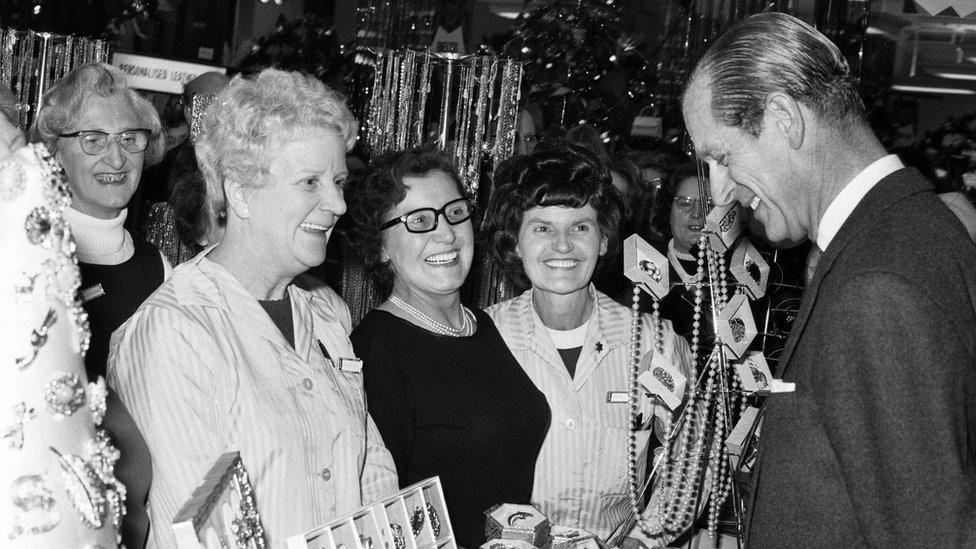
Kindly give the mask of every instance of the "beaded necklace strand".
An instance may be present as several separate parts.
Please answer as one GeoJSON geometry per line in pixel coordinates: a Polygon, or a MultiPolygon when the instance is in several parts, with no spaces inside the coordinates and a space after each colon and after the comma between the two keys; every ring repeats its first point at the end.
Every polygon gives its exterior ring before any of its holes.
{"type": "Polygon", "coordinates": [[[417,320],[425,327],[431,331],[441,335],[456,337],[466,337],[472,335],[474,323],[472,318],[473,314],[467,308],[460,304],[461,327],[457,329],[438,321],[416,308],[410,305],[398,297],[394,295],[390,297],[389,301],[417,320]]]}

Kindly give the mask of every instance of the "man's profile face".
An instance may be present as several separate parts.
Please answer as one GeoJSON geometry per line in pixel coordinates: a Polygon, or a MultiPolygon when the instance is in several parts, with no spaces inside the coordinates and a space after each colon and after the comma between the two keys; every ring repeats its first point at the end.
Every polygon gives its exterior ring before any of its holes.
{"type": "Polygon", "coordinates": [[[776,131],[767,130],[768,122],[764,117],[763,130],[757,139],[741,129],[723,125],[713,117],[711,106],[711,92],[705,78],[697,76],[693,80],[683,99],[683,114],[688,132],[694,144],[697,156],[709,164],[710,190],[714,203],[719,206],[735,202],[753,210],[752,215],[763,227],[769,241],[775,244],[786,246],[802,242],[807,236],[806,230],[801,224],[799,215],[805,207],[801,196],[795,192],[788,157],[784,156],[785,147],[781,137],[776,131]]]}

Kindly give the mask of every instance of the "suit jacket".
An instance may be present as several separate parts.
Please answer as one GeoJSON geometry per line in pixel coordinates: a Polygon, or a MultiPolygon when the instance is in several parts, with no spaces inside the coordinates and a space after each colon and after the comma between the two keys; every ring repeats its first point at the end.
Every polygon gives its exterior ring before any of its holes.
{"type": "Polygon", "coordinates": [[[976,547],[976,249],[959,222],[934,194],[930,185],[914,169],[902,169],[881,180],[853,211],[823,255],[807,289],[781,363],[779,377],[796,385],[795,392],[771,395],[766,402],[747,538],[749,547],[976,547]]]}

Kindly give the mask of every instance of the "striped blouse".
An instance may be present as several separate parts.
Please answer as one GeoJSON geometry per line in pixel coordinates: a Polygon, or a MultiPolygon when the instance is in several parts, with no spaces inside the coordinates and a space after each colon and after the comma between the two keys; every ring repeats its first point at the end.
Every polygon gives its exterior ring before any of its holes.
{"type": "Polygon", "coordinates": [[[152,456],[154,475],[149,501],[152,532],[149,547],[175,547],[170,522],[216,459],[227,450],[239,450],[254,487],[258,508],[271,547],[284,547],[286,537],[311,528],[398,490],[394,462],[365,410],[360,373],[341,373],[321,350],[323,346],[331,358],[353,357],[348,309],[335,293],[325,287],[311,293],[289,285],[296,345],[292,348],[253,296],[223,267],[205,258],[206,252],[174,269],[173,276],[152,295],[125,325],[113,334],[109,363],[109,384],[115,387],[147,440],[152,456]]]}
{"type": "MultiPolygon", "coordinates": [[[[590,291],[596,302],[574,376],[570,376],[533,305],[531,289],[511,300],[494,305],[487,310],[509,347],[531,379],[546,396],[552,411],[552,423],[536,464],[532,502],[555,524],[588,530],[606,541],[631,515],[628,492],[627,463],[629,409],[631,310],[591,287],[590,291]]],[[[691,371],[690,350],[686,341],[674,334],[669,321],[662,321],[665,358],[688,376],[691,371]]],[[[649,315],[642,315],[641,349],[646,352],[653,347],[654,332],[649,315]]],[[[652,430],[638,431],[639,471],[645,471],[649,439],[652,430]]],[[[636,527],[629,535],[646,540],[636,527]]]]}

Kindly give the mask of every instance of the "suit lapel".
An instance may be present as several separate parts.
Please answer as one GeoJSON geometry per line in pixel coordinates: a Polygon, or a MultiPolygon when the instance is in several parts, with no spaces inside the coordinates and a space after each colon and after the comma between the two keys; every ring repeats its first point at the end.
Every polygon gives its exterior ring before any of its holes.
{"type": "Polygon", "coordinates": [[[826,251],[822,255],[810,282],[804,292],[797,318],[793,325],[781,360],[777,369],[777,377],[784,380],[791,365],[792,355],[809,319],[812,309],[816,302],[822,282],[843,250],[866,228],[870,226],[892,205],[910,195],[930,189],[915,169],[901,169],[884,178],[868,192],[841,227],[826,251]]]}

